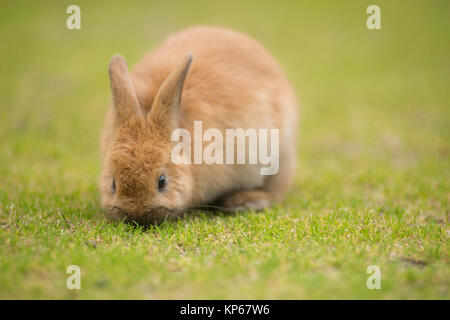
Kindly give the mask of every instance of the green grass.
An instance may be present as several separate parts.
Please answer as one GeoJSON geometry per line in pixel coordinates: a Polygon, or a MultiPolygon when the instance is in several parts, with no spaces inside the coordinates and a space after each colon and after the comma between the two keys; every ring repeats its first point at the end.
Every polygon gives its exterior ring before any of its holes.
{"type": "Polygon", "coordinates": [[[120,2],[76,1],[82,12],[82,30],[70,31],[65,28],[66,7],[74,2],[14,1],[2,3],[0,14],[0,73],[0,298],[288,298],[336,298],[389,299],[428,298],[449,299],[449,211],[450,93],[448,89],[450,69],[448,32],[450,5],[449,1],[378,1],[382,14],[382,30],[370,31],[365,27],[366,9],[373,1],[330,1],[308,3],[248,1],[186,1],[170,4],[165,1],[120,2]],[[247,212],[236,215],[197,214],[180,221],[147,229],[109,222],[100,208],[97,181],[100,169],[98,143],[101,127],[109,102],[109,86],[106,69],[113,53],[122,53],[132,65],[171,33],[185,27],[200,24],[222,25],[243,31],[262,41],[282,64],[301,99],[301,124],[295,185],[279,206],[261,213],[247,212]],[[82,274],[81,290],[66,290],[66,267],[73,264],[80,266],[82,274]],[[370,264],[381,267],[381,290],[368,290],[366,269],[370,264]]]}

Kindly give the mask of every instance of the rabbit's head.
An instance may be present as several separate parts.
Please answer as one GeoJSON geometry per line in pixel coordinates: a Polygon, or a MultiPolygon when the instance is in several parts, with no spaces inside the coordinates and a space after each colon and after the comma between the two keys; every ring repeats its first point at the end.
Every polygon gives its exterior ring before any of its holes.
{"type": "Polygon", "coordinates": [[[177,127],[177,113],[180,103],[183,84],[192,60],[192,55],[187,55],[174,69],[160,87],[149,111],[145,114],[140,106],[130,78],[125,60],[122,56],[117,55],[112,58],[109,67],[109,73],[111,85],[113,107],[113,132],[112,139],[105,156],[100,182],[100,187],[103,207],[115,218],[127,221],[135,221],[143,224],[159,222],[167,217],[173,216],[183,210],[187,203],[191,193],[191,176],[187,167],[173,163],[170,156],[172,147],[171,138],[172,131],[177,127]]]}

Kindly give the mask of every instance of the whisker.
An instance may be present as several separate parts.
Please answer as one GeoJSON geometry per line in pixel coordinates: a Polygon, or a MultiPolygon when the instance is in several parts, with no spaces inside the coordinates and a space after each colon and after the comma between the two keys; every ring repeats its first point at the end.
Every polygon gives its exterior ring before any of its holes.
{"type": "Polygon", "coordinates": [[[200,208],[198,209],[207,208],[223,210],[229,210],[229,208],[219,206],[209,205],[194,205],[196,206],[192,206],[192,208],[200,208]]]}

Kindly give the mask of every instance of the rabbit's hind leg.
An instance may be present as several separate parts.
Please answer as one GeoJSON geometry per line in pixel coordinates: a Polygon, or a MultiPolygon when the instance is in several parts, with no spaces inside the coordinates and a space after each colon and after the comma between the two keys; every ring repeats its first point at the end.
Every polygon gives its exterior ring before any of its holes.
{"type": "Polygon", "coordinates": [[[269,207],[272,202],[272,195],[266,191],[258,189],[252,190],[245,190],[236,192],[229,195],[224,198],[220,201],[222,205],[226,211],[233,212],[249,210],[259,211],[269,207]]]}

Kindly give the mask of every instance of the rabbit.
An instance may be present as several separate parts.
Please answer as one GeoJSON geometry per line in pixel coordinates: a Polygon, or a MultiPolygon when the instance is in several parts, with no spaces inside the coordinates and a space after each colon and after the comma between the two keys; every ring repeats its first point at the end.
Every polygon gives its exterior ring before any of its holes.
{"type": "Polygon", "coordinates": [[[189,28],[171,36],[152,52],[148,53],[129,74],[125,59],[119,55],[113,56],[108,67],[112,97],[112,104],[108,112],[101,137],[102,171],[99,184],[102,206],[112,218],[146,225],[161,222],[198,208],[207,208],[216,204],[222,211],[262,210],[281,200],[292,181],[296,166],[297,106],[296,95],[280,66],[270,53],[258,42],[243,34],[225,28],[200,26],[189,28]],[[182,164],[171,162],[171,151],[175,143],[171,139],[173,131],[180,128],[193,132],[194,121],[202,121],[203,128],[215,128],[223,132],[229,128],[254,128],[279,129],[278,173],[271,175],[260,175],[261,164],[182,164]]]}

